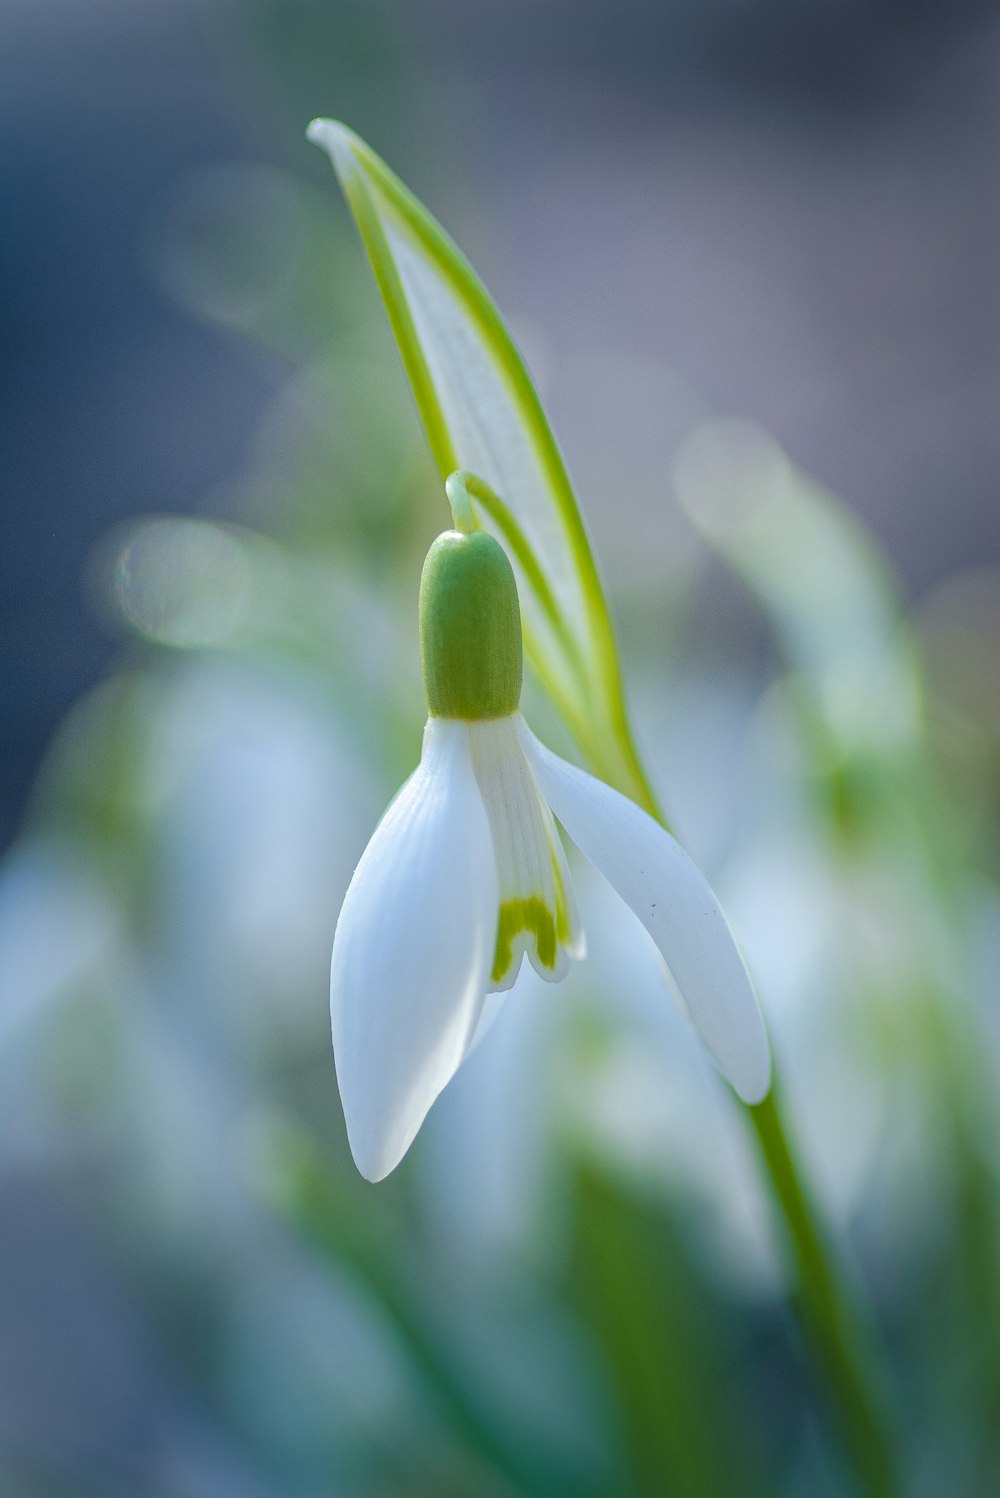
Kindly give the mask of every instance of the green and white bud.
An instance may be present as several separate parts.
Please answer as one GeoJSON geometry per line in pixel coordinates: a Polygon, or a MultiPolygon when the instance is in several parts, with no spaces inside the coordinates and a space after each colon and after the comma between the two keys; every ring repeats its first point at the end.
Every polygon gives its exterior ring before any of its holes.
{"type": "Polygon", "coordinates": [[[485,531],[466,533],[454,530],[441,534],[432,545],[423,568],[420,591],[420,637],[424,679],[430,716],[475,722],[507,717],[518,711],[522,681],[522,642],[520,609],[514,573],[503,546],[485,531]]]}

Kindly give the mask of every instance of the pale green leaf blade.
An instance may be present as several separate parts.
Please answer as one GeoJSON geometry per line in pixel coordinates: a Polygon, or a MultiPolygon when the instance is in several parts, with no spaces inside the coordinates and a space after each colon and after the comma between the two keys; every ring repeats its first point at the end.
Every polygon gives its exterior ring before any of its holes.
{"type": "MultiPolygon", "coordinates": [[[[562,459],[527,371],[490,297],[454,243],[370,148],[343,125],[322,119],[311,124],[309,137],[328,151],[353,212],[386,306],[442,479],[458,468],[479,475],[499,494],[517,520],[557,601],[567,628],[556,630],[528,575],[516,560],[527,643],[534,662],[571,720],[595,713],[615,718],[620,694],[616,656],[607,612],[590,545],[562,459]]],[[[483,523],[504,539],[500,531],[484,516],[483,523]]]]}

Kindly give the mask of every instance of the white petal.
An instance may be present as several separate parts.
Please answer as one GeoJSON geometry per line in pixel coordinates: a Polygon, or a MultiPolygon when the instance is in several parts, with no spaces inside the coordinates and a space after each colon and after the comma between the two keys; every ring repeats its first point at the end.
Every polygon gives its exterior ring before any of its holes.
{"type": "Polygon", "coordinates": [[[432,718],[426,727],[421,764],[385,813],[355,872],[336,927],[331,972],[331,1010],[336,1068],[352,1151],[360,1172],[374,1182],[396,1168],[435,1099],[462,1061],[478,1022],[492,962],[497,916],[496,874],[487,816],[473,773],[467,724],[432,718]]]}
{"type": "Polygon", "coordinates": [[[507,992],[498,990],[487,993],[475,1030],[466,1051],[466,1059],[476,1051],[482,1041],[491,1031],[507,1001],[507,992]]]}
{"type": "Polygon", "coordinates": [[[570,957],[582,956],[585,948],[569,871],[556,827],[525,756],[519,735],[520,713],[470,724],[473,764],[490,825],[497,871],[499,902],[496,961],[491,978],[492,991],[504,991],[513,986],[525,955],[542,978],[555,983],[567,974],[570,957]]]}
{"type": "Polygon", "coordinates": [[[687,1013],[717,1065],[746,1103],[760,1102],[770,1087],[770,1056],[766,1034],[748,974],[715,895],[693,861],[667,832],[636,804],[602,782],[553,755],[523,725],[522,742],[543,794],[569,835],[643,922],[664,958],[687,1013]]]}

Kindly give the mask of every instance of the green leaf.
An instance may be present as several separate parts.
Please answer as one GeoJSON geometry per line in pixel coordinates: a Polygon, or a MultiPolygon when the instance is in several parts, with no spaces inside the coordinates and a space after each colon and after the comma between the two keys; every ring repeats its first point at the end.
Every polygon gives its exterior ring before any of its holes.
{"type": "Polygon", "coordinates": [[[481,523],[507,545],[518,578],[528,658],[583,747],[610,768],[635,792],[641,777],[631,765],[617,654],[607,608],[589,541],[563,461],[531,379],[489,295],[453,241],[373,151],[343,124],[319,119],[309,127],[309,138],[329,153],[367,251],[442,479],[461,469],[482,479],[500,503],[482,511],[481,523]],[[519,555],[503,515],[511,517],[523,544],[519,555]]]}
{"type": "Polygon", "coordinates": [[[812,684],[818,710],[840,756],[862,753],[891,759],[912,749],[919,730],[919,679],[914,656],[900,627],[899,606],[873,539],[842,504],[795,468],[777,444],[762,430],[746,422],[714,422],[690,435],[677,457],[675,479],[679,498],[696,527],[730,564],[763,607],[790,665],[812,684]]]}

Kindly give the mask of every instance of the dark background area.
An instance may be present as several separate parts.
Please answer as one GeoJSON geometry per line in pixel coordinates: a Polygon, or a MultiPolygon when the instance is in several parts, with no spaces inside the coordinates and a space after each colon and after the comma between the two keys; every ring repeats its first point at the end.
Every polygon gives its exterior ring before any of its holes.
{"type": "Polygon", "coordinates": [[[327,166],[300,135],[312,114],[336,113],[366,135],[458,235],[533,354],[597,534],[610,527],[617,481],[667,486],[668,435],[657,426],[657,380],[684,389],[693,410],[749,416],[765,424],[804,468],[856,506],[883,541],[913,595],[956,568],[999,559],[1000,361],[1000,25],[988,4],[586,3],[270,3],[4,1],[0,83],[3,308],[2,599],[0,842],[17,832],[34,769],[60,716],[103,669],[116,644],[88,607],[84,582],[88,554],[110,524],[131,513],[195,509],[239,466],[251,434],[294,361],[178,306],[156,272],[155,238],[168,205],[189,173],[218,162],[271,162],[334,191],[327,166]],[[611,389],[585,377],[599,351],[624,373],[611,389]]]}

